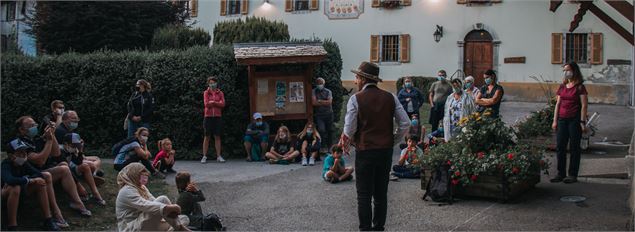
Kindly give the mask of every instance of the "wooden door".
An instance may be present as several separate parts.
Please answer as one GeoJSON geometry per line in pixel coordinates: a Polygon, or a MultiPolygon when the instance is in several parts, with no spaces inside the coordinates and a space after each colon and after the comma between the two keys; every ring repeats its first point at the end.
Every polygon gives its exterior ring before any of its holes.
{"type": "Polygon", "coordinates": [[[464,50],[464,71],[466,76],[470,75],[474,77],[476,86],[480,87],[484,84],[484,80],[483,75],[486,71],[493,68],[493,46],[492,42],[485,42],[469,41],[465,43],[464,50]]]}

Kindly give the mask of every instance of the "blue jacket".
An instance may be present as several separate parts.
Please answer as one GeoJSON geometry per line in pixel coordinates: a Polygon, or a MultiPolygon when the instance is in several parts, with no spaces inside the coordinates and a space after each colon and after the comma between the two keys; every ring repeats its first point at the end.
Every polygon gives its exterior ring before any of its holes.
{"type": "Polygon", "coordinates": [[[400,89],[397,96],[405,111],[406,109],[406,112],[408,108],[407,107],[408,103],[405,99],[410,98],[412,102],[413,106],[414,112],[419,112],[419,108],[422,106],[425,101],[425,99],[422,94],[421,91],[414,87],[412,87],[410,92],[407,92],[405,88],[400,89]]]}
{"type": "Polygon", "coordinates": [[[7,184],[13,186],[18,185],[25,186],[28,182],[27,178],[31,178],[42,177],[41,172],[35,168],[27,161],[21,166],[15,166],[11,160],[7,158],[7,159],[3,160],[1,164],[1,185],[7,184]]]}

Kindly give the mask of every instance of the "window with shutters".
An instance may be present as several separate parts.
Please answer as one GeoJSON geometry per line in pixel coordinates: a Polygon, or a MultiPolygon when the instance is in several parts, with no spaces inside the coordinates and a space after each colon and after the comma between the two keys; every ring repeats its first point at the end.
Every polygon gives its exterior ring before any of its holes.
{"type": "Polygon", "coordinates": [[[186,8],[188,12],[189,12],[191,17],[197,17],[198,15],[198,0],[190,0],[185,3],[186,4],[186,8]]]}
{"type": "Polygon", "coordinates": [[[391,34],[373,35],[370,36],[370,61],[374,63],[396,64],[403,63],[409,63],[411,59],[410,54],[410,34],[391,34]]]}
{"type": "Polygon", "coordinates": [[[381,51],[380,49],[381,55],[381,62],[399,62],[399,53],[400,49],[399,42],[399,35],[383,35],[380,42],[381,44],[381,51]]]}
{"type": "Polygon", "coordinates": [[[489,6],[495,3],[500,3],[503,1],[501,0],[457,0],[457,3],[460,4],[464,4],[467,6],[489,6]]]}
{"type": "Polygon", "coordinates": [[[587,58],[588,35],[585,33],[567,33],[565,40],[565,62],[575,62],[579,64],[584,64],[588,63],[587,58]]]}
{"type": "Polygon", "coordinates": [[[240,15],[241,13],[241,0],[227,0],[227,15],[240,15]]]}
{"type": "Polygon", "coordinates": [[[295,0],[294,3],[294,11],[308,11],[309,9],[309,0],[295,0]]]}
{"type": "Polygon", "coordinates": [[[299,13],[309,13],[310,11],[314,11],[319,10],[319,0],[285,0],[285,10],[286,12],[299,13]]]}

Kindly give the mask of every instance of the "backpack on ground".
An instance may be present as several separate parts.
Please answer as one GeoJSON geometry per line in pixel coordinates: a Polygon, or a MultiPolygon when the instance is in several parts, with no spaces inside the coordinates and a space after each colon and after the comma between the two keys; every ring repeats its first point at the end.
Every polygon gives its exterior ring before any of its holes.
{"type": "Polygon", "coordinates": [[[212,213],[208,213],[204,218],[202,222],[202,224],[200,228],[201,231],[225,231],[226,229],[227,228],[223,227],[221,218],[216,214],[212,213]]]}
{"type": "Polygon", "coordinates": [[[428,195],[432,201],[437,202],[446,202],[452,204],[453,201],[452,186],[450,182],[450,176],[449,172],[450,166],[444,163],[436,167],[433,173],[428,182],[426,187],[426,191],[423,197],[423,200],[427,200],[428,195]]]}

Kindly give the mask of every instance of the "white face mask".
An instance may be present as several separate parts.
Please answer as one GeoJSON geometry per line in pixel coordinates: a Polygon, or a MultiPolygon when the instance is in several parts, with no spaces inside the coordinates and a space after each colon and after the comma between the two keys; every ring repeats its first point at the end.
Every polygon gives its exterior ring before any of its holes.
{"type": "Polygon", "coordinates": [[[64,109],[58,109],[56,110],[57,114],[62,115],[64,113],[64,109]]]}
{"type": "Polygon", "coordinates": [[[69,147],[65,146],[66,151],[70,153],[77,153],[78,151],[78,149],[73,147],[67,146],[69,147]]]}
{"type": "Polygon", "coordinates": [[[573,77],[573,72],[571,71],[564,71],[564,74],[565,78],[570,79],[573,77]]]}
{"type": "Polygon", "coordinates": [[[14,161],[14,162],[20,166],[21,166],[25,163],[27,159],[24,157],[16,157],[14,161]]]}
{"type": "Polygon", "coordinates": [[[288,136],[284,133],[282,133],[278,136],[282,139],[284,139],[288,136]]]}
{"type": "Polygon", "coordinates": [[[140,142],[145,143],[147,142],[148,138],[148,136],[140,136],[140,139],[139,137],[140,142]]]}

